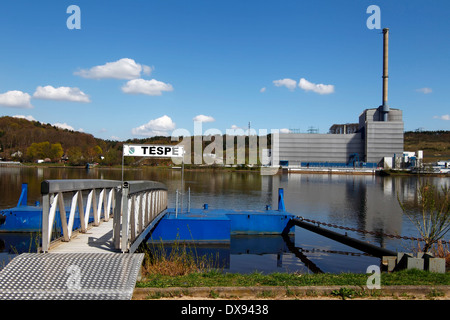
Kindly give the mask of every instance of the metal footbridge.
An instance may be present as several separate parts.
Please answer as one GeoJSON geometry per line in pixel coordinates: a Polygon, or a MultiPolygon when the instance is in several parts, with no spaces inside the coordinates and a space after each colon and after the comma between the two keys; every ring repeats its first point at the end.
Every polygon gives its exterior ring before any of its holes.
{"type": "Polygon", "coordinates": [[[15,300],[23,299],[32,300],[67,299],[86,300],[131,299],[135,283],[139,276],[144,254],[135,253],[136,249],[159,220],[167,213],[167,187],[159,182],[145,181],[81,180],[46,180],[41,183],[42,205],[42,236],[40,252],[22,254],[14,258],[0,273],[0,299],[15,300]],[[55,224],[60,224],[56,233],[55,224]]]}

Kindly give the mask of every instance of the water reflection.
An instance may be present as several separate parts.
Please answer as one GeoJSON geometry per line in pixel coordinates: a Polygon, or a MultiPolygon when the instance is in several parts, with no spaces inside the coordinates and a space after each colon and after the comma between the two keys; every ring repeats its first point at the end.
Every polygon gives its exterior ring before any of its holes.
{"type": "MultiPolygon", "coordinates": [[[[378,231],[389,234],[399,234],[407,236],[418,236],[416,229],[403,215],[397,200],[397,196],[402,200],[417,201],[415,193],[421,180],[414,176],[400,177],[383,177],[368,175],[286,174],[263,176],[256,172],[239,172],[184,170],[185,192],[183,206],[187,206],[187,189],[191,192],[191,207],[201,208],[207,202],[210,208],[219,208],[263,210],[267,204],[277,209],[277,188],[284,188],[286,210],[294,214],[324,222],[371,231],[378,231]]],[[[227,259],[227,268],[232,272],[252,272],[257,265],[263,272],[280,271],[315,272],[319,270],[326,272],[339,272],[344,271],[365,272],[368,265],[378,263],[378,259],[362,254],[344,245],[296,227],[295,236],[291,243],[278,239],[238,239],[230,245],[229,251],[220,251],[227,259]],[[273,248],[270,252],[257,251],[263,248],[273,248]],[[247,249],[238,251],[239,247],[247,249]]],[[[97,168],[88,170],[80,168],[32,168],[28,167],[12,168],[0,167],[0,208],[12,207],[16,205],[20,194],[22,183],[28,183],[28,204],[33,205],[35,201],[41,201],[40,185],[43,180],[54,179],[102,179],[121,180],[122,173],[120,168],[105,169],[97,168]]],[[[145,168],[125,170],[124,180],[155,180],[166,184],[169,190],[169,206],[175,207],[175,190],[181,190],[181,171],[176,169],[145,168]]],[[[349,235],[394,250],[405,251],[406,241],[380,236],[375,236],[354,233],[349,235]]],[[[19,250],[27,251],[29,246],[29,233],[22,240],[0,233],[0,252],[7,253],[12,242],[19,250]]],[[[429,182],[439,187],[450,187],[449,178],[430,177],[429,182]]]]}

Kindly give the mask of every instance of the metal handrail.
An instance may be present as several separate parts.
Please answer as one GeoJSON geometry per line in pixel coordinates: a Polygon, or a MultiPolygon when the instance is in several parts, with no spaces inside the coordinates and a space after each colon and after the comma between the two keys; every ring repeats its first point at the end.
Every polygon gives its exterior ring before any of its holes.
{"type": "Polygon", "coordinates": [[[77,210],[80,218],[81,232],[86,232],[89,224],[89,218],[92,210],[94,218],[93,226],[100,225],[102,213],[105,221],[109,220],[111,213],[113,217],[113,240],[115,248],[127,253],[130,243],[136,240],[150,223],[167,208],[167,187],[162,183],[151,181],[130,181],[124,182],[113,180],[87,179],[71,180],[46,180],[41,183],[41,189],[43,210],[42,215],[42,252],[49,252],[52,234],[52,227],[54,223],[57,210],[59,211],[63,241],[70,241],[73,232],[74,220],[77,210]],[[69,218],[67,218],[64,198],[71,198],[69,218]],[[83,200],[83,192],[88,192],[86,204],[83,200]]]}
{"type": "Polygon", "coordinates": [[[70,241],[72,235],[74,220],[77,210],[77,208],[81,227],[81,232],[86,232],[89,222],[89,217],[92,209],[94,217],[94,225],[99,225],[102,212],[106,222],[109,218],[112,210],[119,209],[115,202],[115,194],[120,185],[120,181],[108,180],[68,179],[70,180],[46,180],[41,183],[42,204],[43,208],[42,215],[42,252],[48,252],[50,245],[52,233],[52,227],[55,220],[56,210],[59,209],[63,241],[70,241]],[[67,220],[64,198],[68,194],[72,197],[69,214],[69,218],[67,220]],[[85,207],[82,192],[88,191],[88,196],[85,207]],[[97,201],[96,190],[100,190],[99,196],[97,201]]]}
{"type": "MultiPolygon", "coordinates": [[[[136,240],[154,219],[167,209],[167,187],[162,183],[151,181],[132,181],[123,183],[122,190],[122,219],[121,242],[118,237],[114,239],[116,249],[120,248],[122,252],[126,252],[130,250],[130,243],[136,242],[136,240]]],[[[120,231],[119,224],[114,219],[115,223],[114,229],[116,234],[120,231]]]]}

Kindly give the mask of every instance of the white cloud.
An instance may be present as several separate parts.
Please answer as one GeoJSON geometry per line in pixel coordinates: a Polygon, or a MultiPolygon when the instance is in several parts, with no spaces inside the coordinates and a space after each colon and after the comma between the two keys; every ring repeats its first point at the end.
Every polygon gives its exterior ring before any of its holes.
{"type": "Polygon", "coordinates": [[[139,64],[135,62],[135,60],[127,58],[123,58],[114,62],[109,62],[103,65],[95,66],[89,69],[83,69],[73,73],[85,78],[100,79],[108,78],[117,79],[124,79],[129,80],[138,78],[141,76],[141,72],[148,75],[152,72],[152,68],[148,66],[139,64]]]}
{"type": "Polygon", "coordinates": [[[298,86],[302,89],[306,91],[311,91],[315,92],[319,94],[330,94],[334,92],[334,85],[330,85],[318,84],[312,83],[303,78],[301,78],[298,86]]]}
{"type": "Polygon", "coordinates": [[[122,91],[126,93],[135,94],[144,94],[154,96],[161,96],[163,91],[173,91],[173,88],[171,84],[167,84],[163,82],[153,79],[149,80],[139,79],[134,79],[129,81],[122,87],[122,91]]]}
{"type": "Polygon", "coordinates": [[[84,129],[81,128],[77,130],[75,129],[71,126],[66,123],[54,123],[53,126],[63,129],[66,129],[71,131],[75,131],[84,132],[84,129]]]}
{"type": "Polygon", "coordinates": [[[66,123],[54,123],[53,126],[63,129],[72,130],[70,131],[75,131],[75,129],[71,126],[66,123]]]}
{"type": "Polygon", "coordinates": [[[415,91],[420,92],[424,94],[428,94],[432,93],[432,89],[427,87],[423,87],[425,88],[420,88],[415,91]]]}
{"type": "Polygon", "coordinates": [[[7,91],[6,93],[0,94],[0,105],[8,107],[19,108],[33,108],[33,107],[30,102],[31,96],[27,93],[25,93],[21,91],[15,90],[11,90],[13,91],[7,91]]]}
{"type": "Polygon", "coordinates": [[[25,119],[29,121],[37,121],[33,116],[29,115],[28,116],[22,115],[15,115],[13,116],[14,118],[25,119]]]}
{"type": "Polygon", "coordinates": [[[56,88],[52,86],[48,85],[44,87],[38,86],[34,94],[33,93],[33,98],[41,99],[54,100],[68,101],[79,102],[84,102],[86,103],[91,101],[88,96],[78,88],[74,87],[73,88],[69,87],[60,87],[56,88]]]}
{"type": "Polygon", "coordinates": [[[175,124],[169,116],[165,115],[159,118],[151,120],[147,123],[136,128],[132,128],[132,134],[140,136],[165,136],[169,135],[169,131],[173,131],[175,128],[175,124]]]}
{"type": "Polygon", "coordinates": [[[193,118],[193,121],[198,122],[213,122],[216,120],[213,117],[204,115],[198,115],[193,118]]]}
{"type": "Polygon", "coordinates": [[[296,88],[297,83],[295,80],[287,78],[284,79],[276,80],[273,81],[274,85],[278,87],[283,86],[287,87],[288,89],[293,90],[296,88]]]}
{"type": "Polygon", "coordinates": [[[266,91],[266,87],[264,87],[260,89],[260,92],[263,93],[266,91]]]}
{"type": "Polygon", "coordinates": [[[152,70],[152,68],[146,65],[142,65],[142,73],[146,75],[150,75],[152,70]]]}
{"type": "Polygon", "coordinates": [[[445,114],[447,115],[438,116],[434,116],[433,118],[443,120],[450,121],[450,114],[445,114]]]}
{"type": "Polygon", "coordinates": [[[278,131],[281,133],[290,133],[290,130],[286,128],[283,128],[278,131]]]}

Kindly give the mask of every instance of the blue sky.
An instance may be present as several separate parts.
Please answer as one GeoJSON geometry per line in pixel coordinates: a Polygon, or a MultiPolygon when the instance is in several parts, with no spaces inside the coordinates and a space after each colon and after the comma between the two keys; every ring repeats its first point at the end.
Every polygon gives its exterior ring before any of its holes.
{"type": "Polygon", "coordinates": [[[201,114],[203,132],[213,127],[224,133],[232,127],[247,128],[249,121],[253,129],[298,129],[304,133],[311,127],[318,128],[320,133],[326,133],[332,124],[357,122],[363,109],[377,107],[381,104],[382,46],[381,29],[368,29],[366,21],[373,14],[365,12],[371,4],[380,7],[381,28],[390,27],[389,68],[389,106],[403,110],[405,130],[450,130],[450,18],[450,2],[445,0],[427,1],[404,0],[392,1],[274,1],[197,0],[119,1],[47,1],[1,0],[0,5],[0,115],[21,116],[90,133],[99,138],[123,140],[161,134],[171,135],[175,128],[194,133],[194,119],[201,114]],[[80,7],[80,29],[68,29],[67,22],[74,12],[66,13],[70,4],[80,7]]]}

